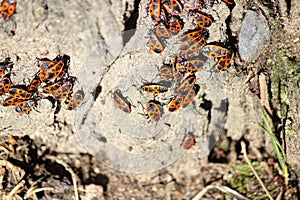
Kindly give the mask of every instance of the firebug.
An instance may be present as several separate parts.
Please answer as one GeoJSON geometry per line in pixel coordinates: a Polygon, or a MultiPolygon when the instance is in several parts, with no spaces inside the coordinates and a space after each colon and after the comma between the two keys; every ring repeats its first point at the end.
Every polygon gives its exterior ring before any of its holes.
{"type": "Polygon", "coordinates": [[[152,121],[157,122],[159,121],[162,116],[163,109],[162,108],[162,104],[161,106],[160,102],[154,100],[150,100],[146,105],[146,114],[152,121]]]}
{"type": "Polygon", "coordinates": [[[82,90],[78,90],[78,91],[74,93],[71,97],[67,99],[66,104],[67,102],[67,109],[70,110],[77,110],[75,109],[79,108],[83,101],[84,97],[84,91],[82,90]]]}
{"type": "Polygon", "coordinates": [[[14,14],[16,10],[17,2],[14,0],[3,0],[1,6],[0,14],[1,14],[4,19],[8,19],[14,14]]]}
{"type": "Polygon", "coordinates": [[[188,133],[184,136],[181,146],[182,148],[187,150],[192,148],[195,144],[195,137],[192,133],[188,133]]]}
{"type": "Polygon", "coordinates": [[[121,109],[123,111],[128,114],[131,112],[131,105],[129,101],[123,96],[120,90],[116,90],[113,94],[114,101],[115,105],[121,109]]]}

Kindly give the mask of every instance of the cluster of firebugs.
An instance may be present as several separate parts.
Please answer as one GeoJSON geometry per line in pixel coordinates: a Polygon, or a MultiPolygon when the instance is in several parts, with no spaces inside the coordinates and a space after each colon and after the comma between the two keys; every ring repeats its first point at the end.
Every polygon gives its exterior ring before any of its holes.
{"type": "MultiPolygon", "coordinates": [[[[177,111],[181,108],[185,108],[191,105],[200,88],[196,83],[196,73],[201,69],[208,58],[214,58],[218,59],[215,65],[215,70],[219,72],[226,69],[230,65],[234,58],[234,52],[224,47],[219,46],[206,43],[207,37],[207,30],[214,21],[212,17],[200,11],[203,4],[203,0],[150,0],[147,7],[150,18],[154,24],[154,28],[150,29],[148,36],[148,44],[151,50],[155,53],[161,54],[164,50],[167,44],[167,40],[181,32],[184,26],[183,19],[179,16],[184,10],[188,11],[192,17],[196,29],[185,31],[179,36],[180,40],[179,52],[170,64],[164,64],[160,67],[159,72],[160,77],[166,81],[172,81],[175,86],[175,95],[170,101],[168,105],[168,112],[173,112],[177,111]]],[[[154,122],[158,122],[162,116],[163,110],[161,103],[155,100],[149,100],[145,107],[146,115],[154,122]]],[[[114,101],[117,106],[126,113],[131,113],[131,104],[122,94],[120,90],[116,90],[113,95],[114,101]]],[[[158,83],[147,83],[142,85],[142,90],[147,93],[157,95],[168,91],[168,86],[158,83]]],[[[187,133],[184,137],[181,145],[183,149],[189,149],[193,147],[195,143],[195,136],[191,133],[187,133]]],[[[230,6],[234,4],[234,0],[222,0],[230,6]]]]}
{"type": "Polygon", "coordinates": [[[36,107],[39,100],[42,99],[47,99],[53,102],[58,102],[65,101],[67,110],[75,110],[82,104],[84,97],[84,91],[81,89],[73,93],[73,88],[77,77],[69,76],[68,72],[70,60],[69,55],[58,55],[55,59],[41,58],[37,58],[37,66],[39,70],[33,77],[28,84],[13,85],[10,77],[13,64],[8,56],[3,62],[0,62],[0,96],[4,95],[8,96],[2,101],[1,105],[5,107],[14,107],[16,112],[20,114],[28,114],[32,109],[36,107]],[[11,71],[5,74],[9,69],[11,71]]]}
{"type": "MultiPolygon", "coordinates": [[[[218,60],[215,66],[216,71],[221,71],[226,69],[234,59],[234,52],[224,47],[219,46],[206,43],[207,37],[207,30],[214,21],[212,17],[200,11],[203,5],[203,0],[150,0],[148,4],[148,12],[155,27],[149,31],[148,38],[148,43],[151,50],[155,53],[161,54],[164,50],[167,44],[167,40],[173,36],[178,34],[183,30],[184,22],[180,16],[184,9],[189,12],[197,28],[183,32],[180,36],[180,41],[179,52],[171,64],[163,64],[158,71],[161,78],[167,81],[172,80],[175,84],[175,96],[170,102],[168,106],[168,111],[173,112],[191,105],[200,88],[196,83],[196,77],[195,73],[202,68],[207,58],[217,58],[218,60]]],[[[33,96],[39,92],[38,88],[41,87],[43,93],[52,95],[56,101],[66,100],[68,110],[73,110],[79,107],[83,101],[84,95],[83,91],[79,90],[72,95],[73,86],[76,78],[68,76],[69,57],[65,55],[59,55],[55,59],[51,60],[47,58],[38,59],[39,72],[35,75],[28,86],[21,85],[15,86],[11,86],[10,74],[3,75],[4,71],[12,65],[8,58],[0,64],[0,95],[8,93],[9,97],[2,102],[2,106],[15,106],[15,111],[21,114],[28,113],[37,105],[37,99],[33,96]]],[[[158,122],[162,116],[163,111],[161,103],[155,100],[150,100],[145,106],[146,115],[154,122],[158,122]]],[[[0,14],[4,19],[8,19],[15,13],[17,4],[15,0],[2,0],[0,14]]],[[[131,104],[122,94],[120,90],[116,90],[113,94],[114,102],[118,107],[126,113],[131,113],[131,104]]],[[[167,92],[169,87],[159,83],[147,83],[142,86],[143,91],[155,95],[167,92]]],[[[193,133],[187,133],[184,137],[181,148],[188,149],[192,148],[195,143],[195,139],[193,133]]],[[[229,5],[233,5],[235,0],[221,0],[229,5]]]]}
{"type": "MultiPolygon", "coordinates": [[[[58,55],[55,59],[41,58],[37,58],[37,66],[39,70],[33,77],[28,85],[24,84],[17,85],[13,85],[10,77],[11,73],[4,74],[8,69],[12,70],[13,64],[8,56],[3,62],[0,62],[0,96],[5,95],[9,96],[1,103],[3,107],[13,106],[18,114],[28,114],[32,109],[36,107],[38,100],[44,98],[51,99],[58,102],[65,100],[67,110],[75,110],[80,106],[84,98],[84,94],[83,90],[79,90],[73,93],[73,89],[76,79],[76,77],[69,76],[68,72],[69,68],[70,58],[68,55],[58,55]]],[[[16,11],[17,2],[14,0],[3,0],[1,4],[0,16],[6,20],[10,19],[16,11]]]]}

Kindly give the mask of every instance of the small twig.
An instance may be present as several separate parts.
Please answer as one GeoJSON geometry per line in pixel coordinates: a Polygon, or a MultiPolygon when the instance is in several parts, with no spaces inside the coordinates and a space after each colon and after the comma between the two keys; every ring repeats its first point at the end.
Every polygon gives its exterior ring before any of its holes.
{"type": "Polygon", "coordinates": [[[23,180],[19,182],[10,192],[7,197],[10,198],[11,198],[16,194],[17,194],[19,189],[25,184],[25,180],[23,180]]]}
{"type": "Polygon", "coordinates": [[[77,183],[77,177],[75,173],[73,171],[71,167],[69,167],[69,165],[53,156],[47,155],[46,157],[45,155],[46,159],[48,159],[52,160],[61,165],[67,170],[65,171],[68,171],[71,175],[74,188],[74,190],[75,200],[79,200],[78,192],[77,183]]]}
{"type": "MultiPolygon", "coordinates": [[[[268,87],[266,79],[266,77],[263,73],[259,75],[260,94],[260,97],[262,105],[265,107],[268,113],[272,113],[271,108],[269,101],[268,87]]],[[[269,116],[268,115],[268,119],[271,120],[269,116]]]]}
{"type": "Polygon", "coordinates": [[[273,200],[272,196],[271,195],[260,178],[252,165],[251,162],[247,156],[246,147],[246,145],[242,140],[241,144],[242,150],[241,150],[247,163],[250,167],[255,176],[264,190],[267,195],[268,195],[269,199],[273,200]]]}

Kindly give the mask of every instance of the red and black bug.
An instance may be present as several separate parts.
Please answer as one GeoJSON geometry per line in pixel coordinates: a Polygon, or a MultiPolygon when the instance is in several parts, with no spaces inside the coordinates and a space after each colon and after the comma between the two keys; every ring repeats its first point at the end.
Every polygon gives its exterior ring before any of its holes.
{"type": "Polygon", "coordinates": [[[214,45],[205,45],[201,50],[202,54],[210,58],[216,58],[226,56],[224,55],[228,54],[228,51],[230,51],[226,48],[220,46],[214,45]]]}
{"type": "Polygon", "coordinates": [[[20,103],[15,107],[15,111],[20,114],[29,114],[29,113],[37,104],[37,102],[36,101],[32,99],[27,99],[29,100],[25,100],[20,103]]]}
{"type": "Polygon", "coordinates": [[[185,96],[184,97],[182,104],[182,108],[185,108],[189,106],[193,103],[194,99],[198,92],[200,88],[200,86],[196,84],[195,84],[193,88],[189,90],[185,96]]]}
{"type": "Polygon", "coordinates": [[[3,0],[1,6],[0,14],[4,19],[8,19],[14,14],[16,10],[17,2],[14,0],[3,0]]]}
{"type": "Polygon", "coordinates": [[[161,54],[164,50],[164,45],[162,40],[156,36],[155,29],[151,30],[150,31],[148,34],[148,43],[151,50],[156,53],[161,54]]]}
{"type": "Polygon", "coordinates": [[[13,97],[9,97],[2,102],[2,106],[6,107],[9,106],[15,106],[20,104],[20,103],[24,100],[13,97]]]}
{"type": "Polygon", "coordinates": [[[11,83],[10,74],[5,75],[1,80],[0,78],[0,96],[8,92],[11,86],[11,83]]]}
{"type": "Polygon", "coordinates": [[[57,57],[52,60],[51,60],[47,58],[37,58],[38,62],[37,63],[40,70],[38,74],[39,77],[41,82],[48,82],[54,79],[59,80],[57,79],[62,79],[68,72],[69,65],[70,61],[70,56],[66,55],[58,55],[57,57]]]}
{"type": "Polygon", "coordinates": [[[180,52],[181,56],[186,58],[187,59],[190,57],[196,57],[199,55],[202,48],[206,43],[206,34],[203,34],[203,30],[201,29],[196,29],[194,30],[188,31],[182,34],[180,38],[181,43],[180,44],[180,52]]]}
{"type": "Polygon", "coordinates": [[[186,150],[191,149],[195,144],[195,136],[191,133],[187,133],[184,137],[182,142],[181,147],[186,150]]]}
{"type": "Polygon", "coordinates": [[[35,75],[28,86],[28,91],[32,92],[37,90],[38,88],[41,84],[41,82],[38,75],[35,75]]]}
{"type": "Polygon", "coordinates": [[[193,21],[198,27],[203,28],[208,28],[212,25],[213,21],[213,18],[212,17],[208,15],[198,11],[199,12],[193,11],[192,14],[193,21]]]}
{"type": "Polygon", "coordinates": [[[191,72],[189,73],[193,74],[200,70],[203,66],[206,60],[206,59],[199,57],[192,58],[194,57],[192,57],[185,61],[186,65],[187,72],[191,72]]]}
{"type": "Polygon", "coordinates": [[[230,65],[234,58],[234,52],[231,50],[229,50],[227,54],[224,56],[219,58],[215,66],[216,70],[219,71],[219,72],[224,70],[230,65]]]}
{"type": "Polygon", "coordinates": [[[159,70],[159,74],[162,79],[167,80],[171,79],[173,76],[173,71],[171,66],[166,64],[163,64],[160,68],[159,70]]]}
{"type": "Polygon", "coordinates": [[[83,101],[85,94],[84,96],[84,92],[83,90],[79,90],[73,94],[70,98],[67,99],[65,103],[67,103],[67,109],[70,110],[75,110],[79,108],[83,101]]]}
{"type": "Polygon", "coordinates": [[[147,93],[155,95],[167,92],[168,91],[168,87],[164,85],[157,83],[146,83],[148,84],[144,84],[142,87],[143,91],[147,92],[147,93]]]}
{"type": "Polygon", "coordinates": [[[180,15],[182,11],[182,7],[180,3],[176,0],[162,0],[162,3],[167,12],[171,15],[176,16],[180,15]]]}
{"type": "Polygon", "coordinates": [[[47,58],[36,58],[37,60],[37,65],[41,71],[47,71],[48,69],[56,64],[57,63],[47,58]]]}
{"type": "Polygon", "coordinates": [[[42,92],[45,93],[51,94],[60,87],[61,87],[64,82],[64,80],[59,80],[59,81],[52,83],[50,83],[42,87],[42,92]]]}
{"type": "Polygon", "coordinates": [[[171,38],[171,34],[169,32],[164,22],[160,22],[156,24],[155,27],[155,31],[157,38],[164,39],[169,39],[171,38]]]}
{"type": "Polygon", "coordinates": [[[170,112],[174,112],[180,109],[184,98],[183,96],[175,96],[170,103],[168,107],[168,111],[170,112]]]}
{"type": "Polygon", "coordinates": [[[161,0],[150,0],[148,8],[149,13],[151,18],[153,22],[157,22],[160,21],[161,17],[161,0]]]}
{"type": "Polygon", "coordinates": [[[176,84],[179,84],[183,78],[184,76],[185,75],[181,72],[177,70],[177,66],[175,65],[177,65],[179,61],[178,62],[178,57],[175,57],[173,61],[172,66],[173,79],[176,84]]]}
{"type": "Polygon", "coordinates": [[[150,100],[146,105],[146,114],[152,121],[157,122],[159,121],[162,116],[163,111],[162,104],[161,106],[160,102],[154,100],[150,100]]]}
{"type": "Polygon", "coordinates": [[[131,112],[131,105],[129,101],[123,96],[120,90],[116,90],[113,94],[113,97],[115,105],[118,107],[124,112],[128,114],[131,112]]]}
{"type": "Polygon", "coordinates": [[[46,70],[41,70],[39,73],[39,77],[42,82],[48,82],[54,79],[60,78],[61,76],[61,74],[64,68],[64,63],[63,61],[59,61],[59,62],[54,64],[54,65],[50,67],[46,70]]]}
{"type": "Polygon", "coordinates": [[[64,80],[62,85],[55,90],[51,92],[51,93],[55,100],[62,100],[68,97],[72,92],[75,80],[77,79],[73,77],[71,78],[66,79],[68,80],[64,80]]]}
{"type": "Polygon", "coordinates": [[[179,17],[173,16],[172,15],[169,21],[169,25],[168,28],[169,32],[173,35],[177,35],[178,34],[182,31],[184,24],[183,20],[179,17]]]}
{"type": "Polygon", "coordinates": [[[32,98],[30,97],[34,94],[33,93],[26,90],[28,89],[24,87],[24,88],[22,87],[14,86],[10,88],[9,88],[8,92],[11,97],[24,100],[27,99],[32,98]]]}
{"type": "Polygon", "coordinates": [[[181,94],[179,95],[184,95],[191,89],[192,89],[196,81],[196,77],[193,73],[192,75],[190,75],[182,81],[182,82],[176,89],[176,93],[181,94]]]}

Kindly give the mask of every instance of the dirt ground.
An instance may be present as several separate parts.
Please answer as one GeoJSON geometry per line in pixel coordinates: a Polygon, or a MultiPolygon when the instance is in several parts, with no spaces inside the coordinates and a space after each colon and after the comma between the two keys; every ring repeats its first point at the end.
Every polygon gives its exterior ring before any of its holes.
{"type": "MultiPolygon", "coordinates": [[[[246,144],[247,155],[266,189],[274,199],[297,199],[300,195],[300,153],[300,92],[299,88],[300,44],[300,0],[236,1],[232,8],[221,1],[205,1],[202,11],[209,14],[215,19],[209,30],[208,43],[219,42],[236,52],[233,64],[224,71],[212,74],[210,70],[216,61],[208,58],[203,69],[196,74],[200,89],[192,106],[169,114],[166,106],[172,97],[174,88],[170,87],[170,91],[154,98],[163,104],[165,111],[161,120],[157,123],[150,122],[143,115],[145,104],[154,97],[142,93],[139,88],[144,82],[159,82],[158,67],[171,61],[178,49],[179,36],[171,37],[163,54],[153,54],[147,44],[147,35],[152,23],[147,13],[147,0],[102,0],[90,1],[24,0],[17,3],[17,13],[9,20],[0,19],[0,62],[9,56],[14,64],[11,73],[12,84],[28,84],[38,70],[35,57],[53,59],[59,54],[68,54],[71,58],[69,74],[78,77],[73,90],[84,89],[85,100],[77,111],[67,111],[63,102],[61,107],[45,98],[40,100],[35,110],[26,115],[18,115],[13,108],[0,106],[0,198],[5,199],[209,199],[265,199],[269,198],[241,152],[242,144],[246,144]],[[270,29],[270,39],[263,44],[261,54],[252,62],[243,61],[239,54],[238,41],[243,19],[247,10],[252,10],[264,17],[270,29]],[[269,135],[259,125],[266,127],[262,112],[266,114],[266,119],[279,142],[288,171],[288,177],[286,177],[269,135]],[[132,105],[132,112],[127,114],[118,109],[113,103],[112,93],[119,89],[132,105]],[[183,150],[180,146],[184,133],[193,133],[197,142],[191,150],[183,150]]],[[[192,28],[191,17],[185,10],[182,14],[185,23],[184,31],[192,28]]],[[[1,102],[5,99],[4,95],[0,97],[1,102]]]]}

